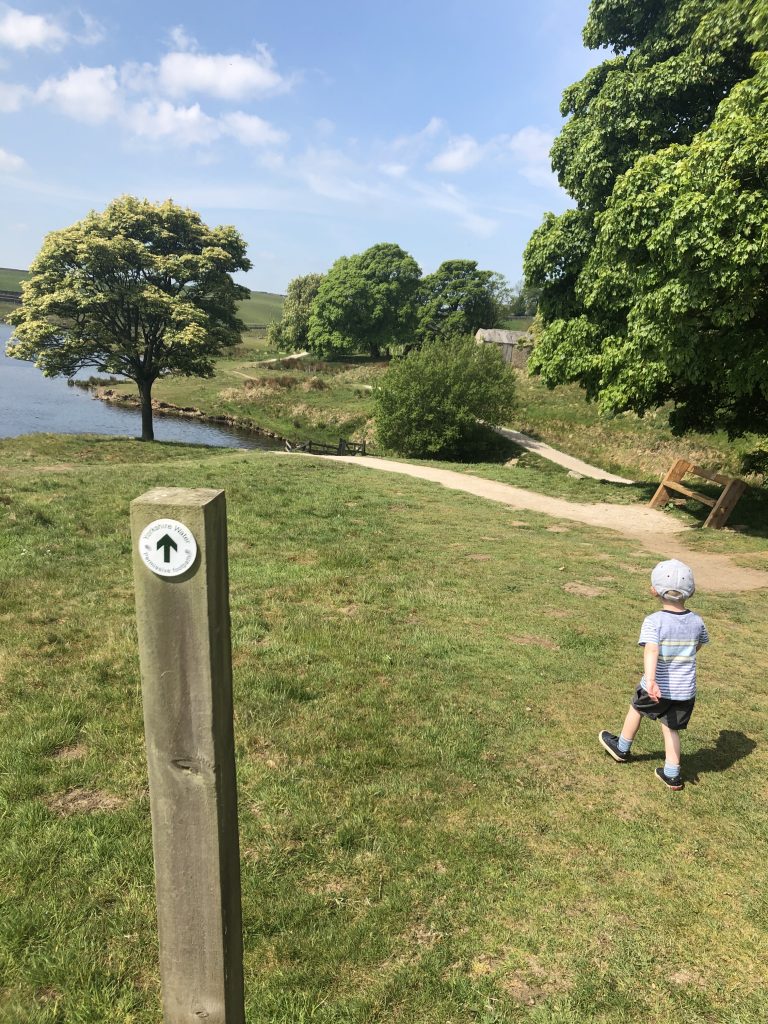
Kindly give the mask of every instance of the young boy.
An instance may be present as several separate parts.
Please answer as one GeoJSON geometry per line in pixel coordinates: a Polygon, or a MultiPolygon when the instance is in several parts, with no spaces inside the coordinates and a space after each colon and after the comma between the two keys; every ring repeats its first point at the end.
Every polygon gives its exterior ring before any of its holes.
{"type": "Polygon", "coordinates": [[[657,564],[651,575],[651,593],[661,599],[662,609],[646,617],[641,628],[639,645],[644,647],[644,673],[631,704],[619,737],[603,730],[599,735],[599,742],[618,763],[630,760],[631,745],[639,728],[643,716],[660,722],[665,744],[666,760],[664,768],[656,768],[655,775],[671,790],[683,789],[680,767],[680,731],[687,727],[694,706],[696,690],[696,653],[709,639],[703,620],[695,613],[685,608],[685,602],[695,591],[693,573],[687,565],[674,558],[657,564]]]}

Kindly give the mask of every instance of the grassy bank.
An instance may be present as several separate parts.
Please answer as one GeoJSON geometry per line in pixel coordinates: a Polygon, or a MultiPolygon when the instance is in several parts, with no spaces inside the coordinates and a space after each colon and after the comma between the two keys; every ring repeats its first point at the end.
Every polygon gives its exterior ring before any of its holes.
{"type": "Polygon", "coordinates": [[[520,372],[518,376],[518,410],[515,427],[586,461],[596,463],[609,471],[634,478],[649,476],[655,479],[680,456],[698,465],[717,467],[728,473],[738,474],[740,454],[754,447],[758,441],[753,435],[731,442],[724,433],[708,434],[691,433],[683,437],[674,437],[667,423],[667,412],[663,409],[642,418],[630,413],[608,418],[599,416],[595,405],[585,401],[584,392],[574,384],[549,390],[536,378],[520,372]]]}
{"type": "MultiPolygon", "coordinates": [[[[170,377],[157,381],[153,389],[153,399],[178,406],[196,408],[211,416],[228,416],[244,426],[268,430],[292,440],[313,440],[336,443],[341,436],[353,440],[370,439],[373,405],[370,384],[381,376],[386,367],[366,360],[329,362],[310,358],[272,362],[276,354],[268,350],[264,338],[253,332],[231,356],[217,361],[215,376],[211,379],[170,377]]],[[[119,395],[136,395],[135,385],[126,384],[111,388],[119,395]]]]}
{"type": "Polygon", "coordinates": [[[427,484],[308,459],[116,440],[34,437],[0,442],[0,616],[3,622],[0,797],[0,1021],[16,1024],[157,1024],[160,1018],[150,836],[126,511],[131,498],[156,485],[226,487],[228,499],[248,1024],[361,1024],[365,1022],[518,1024],[759,1024],[765,1017],[766,756],[758,740],[766,728],[765,594],[697,599],[714,641],[702,657],[702,694],[684,744],[686,790],[668,794],[651,776],[663,748],[653,727],[640,732],[637,763],[618,767],[596,746],[597,729],[618,726],[640,666],[635,633],[647,609],[647,557],[616,536],[577,526],[553,533],[551,521],[427,484]],[[599,588],[592,598],[565,588],[574,582],[599,588]]]}

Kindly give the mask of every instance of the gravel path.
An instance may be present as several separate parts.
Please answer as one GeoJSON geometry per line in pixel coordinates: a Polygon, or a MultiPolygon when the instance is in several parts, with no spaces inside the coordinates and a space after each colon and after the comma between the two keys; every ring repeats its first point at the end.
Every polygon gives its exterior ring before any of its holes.
{"type": "Polygon", "coordinates": [[[692,550],[686,547],[683,538],[690,528],[667,514],[643,505],[589,504],[572,502],[464,473],[367,456],[303,456],[328,459],[378,471],[405,475],[441,484],[448,488],[462,491],[518,509],[523,509],[590,526],[612,530],[636,541],[655,556],[679,558],[692,566],[700,589],[716,593],[740,592],[768,588],[768,573],[736,565],[729,556],[692,550]]]}
{"type": "Polygon", "coordinates": [[[623,484],[631,484],[633,481],[607,472],[557,450],[544,443],[518,431],[507,428],[497,427],[496,432],[509,439],[518,445],[585,477],[623,484]]]}

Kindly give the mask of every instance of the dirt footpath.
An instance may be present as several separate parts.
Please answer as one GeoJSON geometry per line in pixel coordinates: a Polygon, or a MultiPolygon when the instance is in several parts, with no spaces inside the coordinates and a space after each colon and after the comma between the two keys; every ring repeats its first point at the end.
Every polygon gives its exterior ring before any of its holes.
{"type": "Polygon", "coordinates": [[[664,558],[678,558],[691,566],[701,589],[716,593],[727,593],[768,588],[768,572],[737,566],[729,556],[691,550],[685,546],[684,537],[690,528],[664,513],[641,505],[583,504],[550,497],[509,485],[462,473],[372,457],[350,456],[321,456],[327,459],[385,472],[401,474],[438,483],[448,488],[462,491],[518,509],[523,509],[614,531],[638,542],[650,552],[664,558]]]}

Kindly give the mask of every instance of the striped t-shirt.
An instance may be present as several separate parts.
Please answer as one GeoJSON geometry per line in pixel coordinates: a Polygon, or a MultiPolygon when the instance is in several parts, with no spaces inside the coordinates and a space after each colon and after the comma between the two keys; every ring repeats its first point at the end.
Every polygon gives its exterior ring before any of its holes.
{"type": "MultiPolygon", "coordinates": [[[[678,700],[692,699],[696,692],[696,647],[709,641],[707,630],[701,617],[689,610],[679,612],[660,610],[646,617],[642,625],[638,642],[642,647],[647,643],[656,643],[660,647],[655,679],[663,698],[678,700]]],[[[640,685],[647,689],[644,674],[640,685]]]]}

